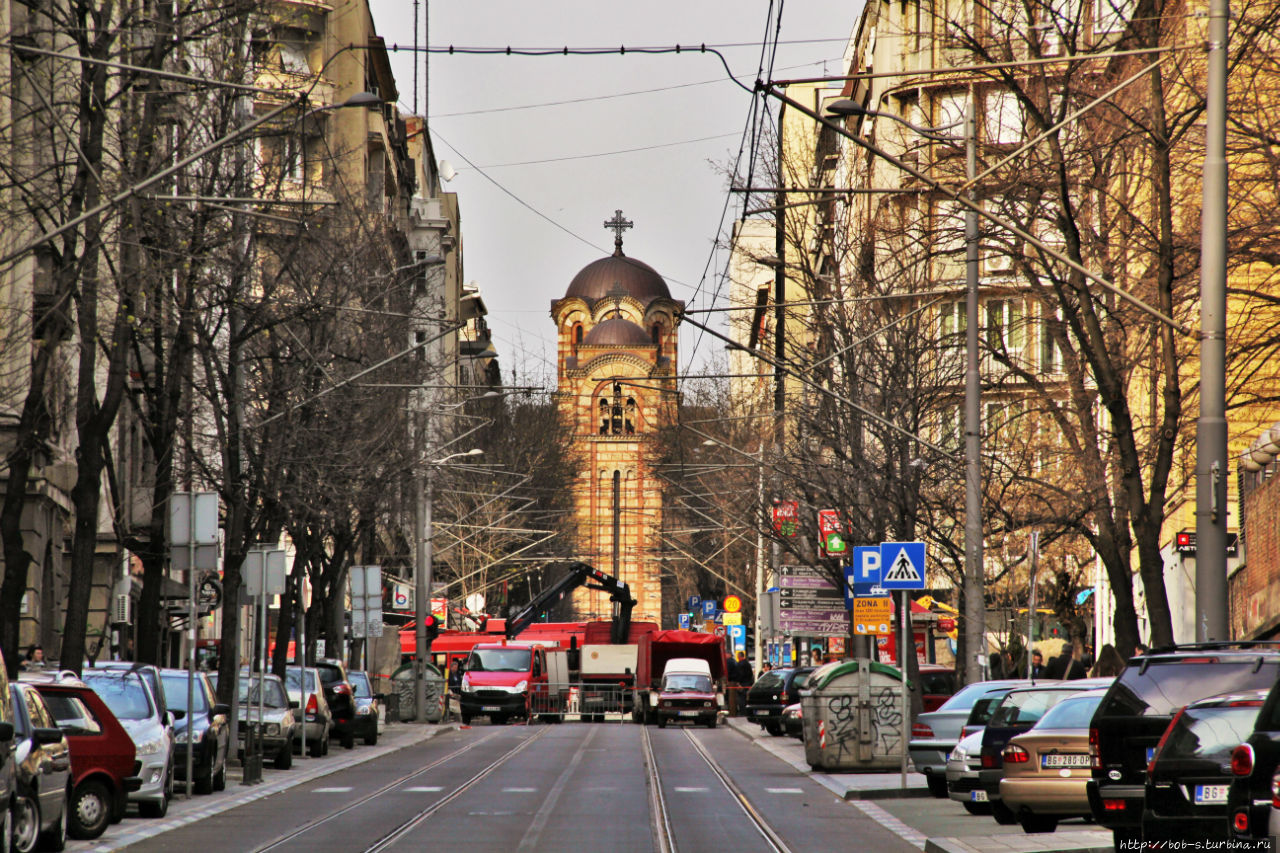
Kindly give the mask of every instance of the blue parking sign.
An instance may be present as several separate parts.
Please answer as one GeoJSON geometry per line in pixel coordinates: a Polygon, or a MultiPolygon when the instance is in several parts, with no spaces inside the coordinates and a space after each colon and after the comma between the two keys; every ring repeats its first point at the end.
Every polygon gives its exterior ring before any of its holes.
{"type": "Polygon", "coordinates": [[[718,609],[717,601],[713,599],[705,599],[701,602],[702,608],[702,614],[705,619],[710,619],[714,617],[718,609]]]}
{"type": "Polygon", "coordinates": [[[679,613],[678,618],[679,628],[686,631],[690,629],[690,613],[679,613]]]}
{"type": "MultiPolygon", "coordinates": [[[[870,595],[872,588],[880,585],[882,574],[881,550],[879,546],[859,546],[854,549],[854,557],[850,575],[853,595],[870,595]]],[[[852,602],[850,597],[848,607],[852,609],[852,602]]]]}

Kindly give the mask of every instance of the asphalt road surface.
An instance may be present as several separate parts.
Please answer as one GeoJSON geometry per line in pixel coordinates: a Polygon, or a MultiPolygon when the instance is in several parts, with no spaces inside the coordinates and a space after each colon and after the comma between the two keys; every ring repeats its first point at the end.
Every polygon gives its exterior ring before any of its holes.
{"type": "Polygon", "coordinates": [[[857,849],[902,853],[919,850],[859,809],[730,730],[659,729],[626,724],[600,723],[532,726],[481,726],[453,731],[213,815],[130,846],[132,851],[336,851],[415,851],[444,848],[475,853],[519,851],[657,851],[663,853],[686,851],[815,851],[857,849]]]}

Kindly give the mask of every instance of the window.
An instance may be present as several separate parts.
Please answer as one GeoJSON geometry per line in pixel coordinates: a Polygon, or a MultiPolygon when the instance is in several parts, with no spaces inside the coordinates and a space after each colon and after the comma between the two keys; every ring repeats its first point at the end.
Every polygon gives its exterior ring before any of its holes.
{"type": "Polygon", "coordinates": [[[601,396],[598,403],[599,435],[629,435],[636,433],[637,413],[638,406],[634,397],[622,397],[622,384],[615,382],[612,387],[612,395],[601,396]]]}
{"type": "Polygon", "coordinates": [[[1040,340],[1039,365],[1041,372],[1047,374],[1057,374],[1062,372],[1062,352],[1054,337],[1055,331],[1061,327],[1061,320],[1052,314],[1041,317],[1039,336],[1040,340]]]}
{"type": "Polygon", "coordinates": [[[986,302],[986,331],[987,343],[992,351],[1012,355],[1021,354],[1025,341],[1025,325],[1023,319],[1023,303],[1021,299],[991,299],[986,302]]]}
{"type": "Polygon", "coordinates": [[[1109,33],[1119,33],[1124,31],[1132,15],[1132,0],[1095,0],[1094,9],[1094,32],[1096,37],[1109,33]]]}
{"type": "Polygon", "coordinates": [[[967,324],[966,303],[962,300],[941,303],[940,312],[940,334],[943,347],[949,349],[959,349],[965,347],[965,335],[967,324]]]}
{"type": "Polygon", "coordinates": [[[1012,92],[992,92],[986,96],[984,115],[984,132],[990,143],[1010,145],[1022,142],[1024,121],[1022,111],[1022,106],[1012,92]]]}
{"type": "Polygon", "coordinates": [[[963,446],[963,414],[959,406],[953,406],[941,410],[938,440],[939,445],[948,451],[957,450],[963,446]]]}
{"type": "Polygon", "coordinates": [[[958,255],[961,261],[966,247],[965,232],[965,208],[958,202],[951,199],[937,202],[934,209],[934,245],[937,252],[943,255],[958,255]]]}

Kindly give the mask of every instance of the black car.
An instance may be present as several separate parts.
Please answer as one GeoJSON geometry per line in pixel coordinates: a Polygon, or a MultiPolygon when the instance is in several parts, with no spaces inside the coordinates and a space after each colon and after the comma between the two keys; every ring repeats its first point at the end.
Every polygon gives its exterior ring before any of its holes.
{"type": "Polygon", "coordinates": [[[376,745],[378,738],[378,726],[383,696],[373,692],[370,678],[366,671],[348,671],[348,678],[352,687],[356,704],[356,733],[362,737],[367,745],[376,745]]]}
{"type": "Polygon", "coordinates": [[[195,793],[206,794],[224,789],[226,782],[226,764],[229,746],[228,705],[216,703],[214,691],[206,675],[198,671],[191,681],[192,703],[188,709],[188,671],[164,668],[160,673],[161,684],[166,694],[168,707],[175,718],[174,778],[186,779],[188,737],[192,743],[192,775],[195,793]]]}
{"type": "Polygon", "coordinates": [[[1017,816],[1000,800],[1000,783],[1003,773],[1003,751],[1011,738],[1028,730],[1050,709],[1063,699],[1082,691],[1111,686],[1112,678],[1100,678],[1050,682],[1010,690],[992,713],[983,731],[979,784],[986,793],[993,815],[999,824],[1010,825],[1017,822],[1017,816]]]}
{"type": "Polygon", "coordinates": [[[1110,689],[1095,714],[1090,727],[1090,749],[1093,771],[1087,789],[1092,816],[1101,827],[1112,830],[1117,850],[1140,839],[1146,769],[1176,710],[1197,700],[1226,693],[1269,688],[1280,675],[1280,644],[1218,642],[1162,648],[1132,659],[1110,689]]]}
{"type": "Polygon", "coordinates": [[[71,767],[70,745],[34,685],[15,683],[10,684],[10,698],[17,734],[14,752],[16,760],[16,796],[13,803],[12,848],[17,853],[30,853],[36,849],[58,851],[64,848],[67,835],[67,802],[71,767]]]}
{"type": "Polygon", "coordinates": [[[1228,793],[1228,806],[1229,830],[1233,838],[1246,839],[1260,839],[1276,835],[1275,827],[1271,826],[1276,812],[1275,803],[1280,803],[1280,703],[1280,689],[1273,688],[1269,692],[1255,719],[1254,726],[1233,752],[1231,758],[1232,779],[1228,793]]]}
{"type": "Polygon", "coordinates": [[[1178,711],[1161,739],[1148,769],[1141,825],[1143,841],[1166,841],[1185,838],[1225,840],[1230,837],[1227,810],[1228,791],[1232,776],[1231,757],[1234,750],[1249,736],[1268,691],[1258,690],[1201,699],[1178,711]]]}
{"type": "Polygon", "coordinates": [[[748,690],[746,698],[746,716],[749,722],[757,723],[775,737],[784,733],[782,714],[784,708],[799,701],[799,692],[806,684],[813,667],[777,668],[762,674],[748,690]]]}
{"type": "Polygon", "coordinates": [[[333,730],[346,750],[354,748],[357,723],[357,711],[354,691],[348,678],[345,666],[339,659],[322,659],[316,661],[315,667],[318,672],[325,696],[332,715],[333,730]]]}

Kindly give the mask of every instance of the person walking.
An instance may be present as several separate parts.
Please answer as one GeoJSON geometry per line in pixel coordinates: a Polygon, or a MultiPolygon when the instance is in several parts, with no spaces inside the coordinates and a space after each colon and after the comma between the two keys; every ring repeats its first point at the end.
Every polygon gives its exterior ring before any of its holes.
{"type": "Polygon", "coordinates": [[[1041,679],[1046,677],[1046,668],[1044,664],[1042,653],[1038,650],[1033,650],[1032,655],[1032,669],[1031,674],[1033,679],[1041,679]]]}
{"type": "Polygon", "coordinates": [[[754,682],[754,675],[751,667],[746,658],[745,651],[739,650],[736,654],[736,659],[730,664],[729,673],[730,687],[729,691],[730,701],[729,713],[734,716],[741,715],[745,706],[745,693],[754,682]]]}

